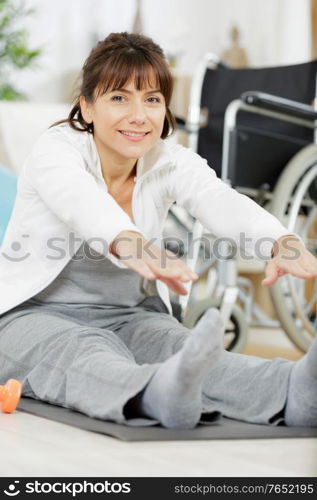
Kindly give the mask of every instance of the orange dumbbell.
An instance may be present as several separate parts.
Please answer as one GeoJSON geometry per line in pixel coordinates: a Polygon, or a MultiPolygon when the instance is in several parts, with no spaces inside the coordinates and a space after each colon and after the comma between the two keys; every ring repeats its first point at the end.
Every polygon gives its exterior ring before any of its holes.
{"type": "Polygon", "coordinates": [[[2,404],[2,411],[6,413],[11,413],[15,410],[19,403],[21,395],[22,389],[22,383],[17,380],[13,379],[9,379],[5,385],[3,386],[0,385],[0,409],[2,404]]]}

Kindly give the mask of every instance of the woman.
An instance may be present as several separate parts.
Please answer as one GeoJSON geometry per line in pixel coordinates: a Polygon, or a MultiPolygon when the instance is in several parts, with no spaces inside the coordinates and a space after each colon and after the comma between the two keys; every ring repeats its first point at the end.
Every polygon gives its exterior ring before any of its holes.
{"type": "Polygon", "coordinates": [[[217,310],[209,309],[191,333],[172,317],[167,287],[179,294],[187,294],[184,283],[198,278],[189,268],[161,246],[161,229],[169,207],[176,200],[214,234],[239,239],[242,234],[247,236],[247,252],[255,254],[257,241],[262,240],[261,252],[268,260],[264,285],[270,285],[287,272],[302,278],[317,277],[316,260],[294,235],[290,251],[288,232],[277,220],[253,202],[222,183],[204,160],[187,149],[164,140],[173,129],[174,121],[169,106],[172,90],[172,78],[161,50],[151,39],[138,35],[119,33],[110,35],[93,49],[84,66],[80,95],[68,118],[52,127],[41,136],[25,164],[19,179],[17,200],[3,243],[0,264],[0,383],[11,377],[22,379],[24,395],[80,411],[94,417],[135,425],[150,425],[158,422],[169,428],[192,428],[199,422],[202,413],[219,412],[229,417],[263,424],[317,425],[316,341],[307,355],[297,363],[279,359],[271,361],[223,351],[223,327],[217,310]]]}

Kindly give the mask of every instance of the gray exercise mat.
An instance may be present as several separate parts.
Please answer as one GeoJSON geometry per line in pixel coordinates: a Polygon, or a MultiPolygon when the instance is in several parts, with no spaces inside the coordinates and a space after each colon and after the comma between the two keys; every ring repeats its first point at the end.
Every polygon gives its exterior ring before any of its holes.
{"type": "Polygon", "coordinates": [[[158,425],[152,426],[138,427],[118,424],[88,417],[82,413],[28,398],[22,398],[17,410],[38,416],[90,431],[108,435],[126,441],[196,440],[249,439],[292,438],[317,437],[317,427],[313,428],[300,427],[294,428],[283,426],[274,426],[251,424],[239,421],[221,417],[207,423],[199,424],[194,430],[172,430],[163,428],[158,425]]]}

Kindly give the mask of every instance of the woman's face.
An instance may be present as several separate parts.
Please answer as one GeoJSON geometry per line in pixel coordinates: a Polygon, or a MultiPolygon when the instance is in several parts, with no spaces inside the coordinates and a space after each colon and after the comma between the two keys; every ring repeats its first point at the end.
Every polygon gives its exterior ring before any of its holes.
{"type": "Polygon", "coordinates": [[[100,96],[92,103],[87,103],[82,95],[80,101],[82,114],[86,122],[94,124],[94,138],[99,152],[103,158],[108,158],[123,163],[140,158],[152,148],[161,136],[166,112],[165,100],[160,90],[150,83],[148,87],[137,91],[133,79],[122,88],[110,91],[100,96]]]}

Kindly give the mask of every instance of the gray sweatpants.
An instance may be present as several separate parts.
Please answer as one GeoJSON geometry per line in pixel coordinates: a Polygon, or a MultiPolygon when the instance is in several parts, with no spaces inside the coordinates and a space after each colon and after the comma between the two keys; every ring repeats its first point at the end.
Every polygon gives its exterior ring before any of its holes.
{"type": "MultiPolygon", "coordinates": [[[[23,381],[23,395],[80,411],[92,417],[133,425],[150,425],[156,422],[149,419],[127,419],[124,409],[127,402],[142,390],[162,363],[180,349],[191,332],[165,311],[165,307],[159,297],[149,297],[136,307],[96,307],[61,305],[32,305],[25,303],[0,316],[0,385],[11,377],[23,381]]],[[[275,424],[283,421],[283,408],[286,401],[289,377],[293,362],[281,359],[269,360],[229,352],[225,352],[223,359],[215,366],[211,368],[204,382],[202,399],[204,412],[219,412],[226,416],[254,423],[275,424]]]]}

